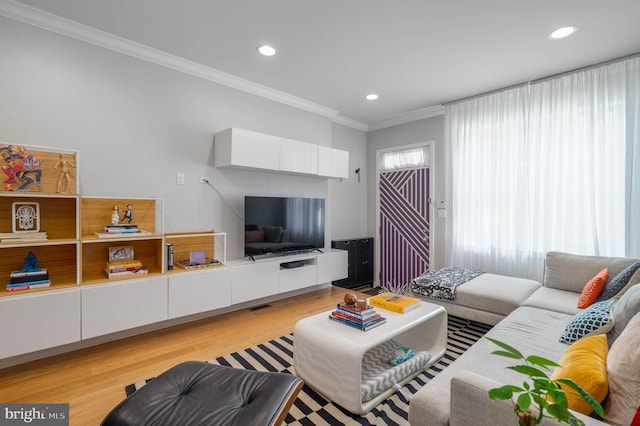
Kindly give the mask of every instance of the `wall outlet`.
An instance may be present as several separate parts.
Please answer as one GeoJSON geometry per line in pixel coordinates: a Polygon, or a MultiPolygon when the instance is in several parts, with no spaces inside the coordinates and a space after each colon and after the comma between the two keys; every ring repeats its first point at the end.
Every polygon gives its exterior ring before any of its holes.
{"type": "Polygon", "coordinates": [[[198,182],[201,183],[209,183],[211,182],[211,178],[209,177],[203,176],[199,176],[198,178],[198,182]]]}

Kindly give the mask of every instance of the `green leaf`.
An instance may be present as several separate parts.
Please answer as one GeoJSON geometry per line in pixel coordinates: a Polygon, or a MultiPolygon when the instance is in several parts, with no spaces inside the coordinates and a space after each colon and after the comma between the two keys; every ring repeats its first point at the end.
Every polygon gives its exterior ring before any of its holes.
{"type": "Polygon", "coordinates": [[[552,416],[561,422],[578,425],[584,425],[584,422],[578,419],[565,407],[560,406],[556,404],[550,404],[547,409],[548,414],[552,416]]]}
{"type": "Polygon", "coordinates": [[[547,378],[547,375],[542,371],[534,367],[533,367],[526,365],[517,365],[508,367],[507,368],[528,376],[532,377],[542,377],[547,378]]]}
{"type": "Polygon", "coordinates": [[[509,387],[507,386],[503,386],[505,387],[490,389],[488,392],[490,399],[493,400],[497,399],[500,400],[508,400],[512,398],[513,393],[509,387]]]}
{"type": "Polygon", "coordinates": [[[528,357],[527,356],[526,360],[528,363],[542,367],[544,367],[548,369],[547,367],[562,367],[554,361],[538,356],[533,355],[528,357]]]}
{"type": "MultiPolygon", "coordinates": [[[[512,355],[511,358],[524,359],[524,357],[518,350],[511,346],[505,343],[495,339],[488,337],[484,337],[488,340],[492,342],[506,351],[512,355]]],[[[503,356],[505,355],[501,355],[499,356],[503,356]]]]}
{"type": "Polygon", "coordinates": [[[566,393],[561,389],[553,389],[548,391],[548,393],[553,402],[557,403],[556,404],[566,408],[568,407],[568,401],[566,397],[566,393]]]}
{"type": "Polygon", "coordinates": [[[604,411],[600,403],[596,400],[587,392],[581,387],[571,379],[557,379],[556,382],[561,383],[567,386],[580,394],[581,397],[595,410],[598,415],[602,416],[604,415],[604,411]]]}
{"type": "Polygon", "coordinates": [[[516,354],[511,353],[513,352],[502,351],[496,350],[498,351],[494,351],[490,354],[500,356],[513,359],[522,359],[522,357],[516,354]]]}
{"type": "Polygon", "coordinates": [[[530,407],[531,403],[531,398],[528,393],[523,393],[518,397],[517,402],[518,408],[519,406],[522,411],[525,411],[530,407]]]}

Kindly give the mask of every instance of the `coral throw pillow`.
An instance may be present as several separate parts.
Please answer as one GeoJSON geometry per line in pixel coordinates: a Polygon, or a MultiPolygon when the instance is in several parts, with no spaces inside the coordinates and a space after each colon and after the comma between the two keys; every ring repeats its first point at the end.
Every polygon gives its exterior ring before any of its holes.
{"type": "MultiPolygon", "coordinates": [[[[562,366],[555,369],[551,378],[555,380],[561,378],[571,379],[596,399],[600,403],[604,400],[608,392],[607,360],[608,348],[606,335],[596,335],[581,339],[571,345],[563,355],[558,363],[562,366]]],[[[567,392],[568,408],[586,415],[590,414],[593,410],[589,404],[567,387],[561,385],[567,392]]]]}
{"type": "Polygon", "coordinates": [[[585,285],[579,298],[578,302],[577,307],[582,309],[586,308],[595,302],[598,297],[602,291],[606,284],[609,276],[609,268],[604,268],[585,285]]]}

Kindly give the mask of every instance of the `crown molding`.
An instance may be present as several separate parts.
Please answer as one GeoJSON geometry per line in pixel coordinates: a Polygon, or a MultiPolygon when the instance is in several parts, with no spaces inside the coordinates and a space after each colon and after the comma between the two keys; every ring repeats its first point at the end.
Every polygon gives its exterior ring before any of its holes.
{"type": "MultiPolygon", "coordinates": [[[[329,118],[333,120],[338,116],[339,111],[275,89],[211,68],[115,35],[44,11],[12,0],[0,0],[0,15],[21,22],[111,50],[216,83],[249,93],[329,118]]],[[[354,125],[363,124],[353,120],[354,125]]]]}
{"type": "Polygon", "coordinates": [[[339,114],[333,120],[333,122],[339,124],[359,130],[366,132],[369,130],[369,125],[365,123],[352,119],[343,115],[339,114]]]}
{"type": "Polygon", "coordinates": [[[444,114],[444,106],[439,105],[429,107],[401,114],[373,124],[368,125],[368,131],[373,131],[408,123],[411,122],[442,115],[444,114]]]}

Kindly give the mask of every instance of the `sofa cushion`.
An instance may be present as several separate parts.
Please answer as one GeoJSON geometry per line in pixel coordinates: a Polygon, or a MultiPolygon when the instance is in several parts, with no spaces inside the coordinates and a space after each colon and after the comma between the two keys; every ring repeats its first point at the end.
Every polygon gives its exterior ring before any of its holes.
{"type": "Polygon", "coordinates": [[[609,379],[609,394],[603,406],[605,413],[604,419],[607,423],[628,425],[632,422],[640,401],[640,314],[636,314],[631,320],[618,339],[611,346],[607,359],[607,368],[609,379]]]}
{"type": "Polygon", "coordinates": [[[640,284],[636,284],[629,289],[618,301],[613,308],[613,328],[608,333],[609,343],[610,347],[618,338],[626,327],[629,322],[640,310],[640,284]]]}
{"type": "Polygon", "coordinates": [[[609,276],[609,272],[608,268],[604,268],[590,280],[585,285],[579,298],[578,301],[577,307],[582,309],[586,308],[595,302],[598,297],[607,283],[609,276]]]}
{"type": "Polygon", "coordinates": [[[474,278],[458,287],[455,301],[448,302],[506,316],[521,305],[532,293],[542,286],[539,282],[532,280],[485,273],[474,278]]]}
{"type": "Polygon", "coordinates": [[[522,303],[522,306],[526,306],[538,308],[567,314],[574,315],[581,311],[577,306],[577,302],[580,294],[572,291],[561,290],[553,288],[542,287],[534,292],[533,294],[522,303]]]}
{"type": "Polygon", "coordinates": [[[566,327],[559,340],[565,343],[572,343],[584,337],[593,335],[604,334],[613,328],[612,313],[612,306],[618,301],[615,299],[598,302],[581,312],[575,315],[571,321],[566,327]]]}
{"type": "MultiPolygon", "coordinates": [[[[606,335],[602,334],[583,338],[572,344],[562,356],[558,363],[562,366],[555,369],[551,377],[553,381],[561,378],[571,379],[600,403],[604,400],[608,393],[607,362],[608,347],[606,335]]],[[[567,386],[560,385],[567,393],[568,408],[586,415],[590,414],[594,410],[581,396],[577,395],[567,386]]]]}
{"type": "Polygon", "coordinates": [[[545,287],[571,291],[575,292],[579,294],[585,284],[603,268],[608,267],[610,276],[615,277],[624,269],[638,260],[629,258],[594,256],[587,256],[577,255],[559,252],[549,252],[545,259],[544,279],[543,284],[545,287]]]}
{"type": "Polygon", "coordinates": [[[640,269],[640,261],[638,261],[629,266],[622,271],[616,276],[608,282],[606,283],[605,287],[599,295],[597,300],[600,301],[609,299],[613,297],[617,294],[624,288],[636,271],[640,269]]]}

